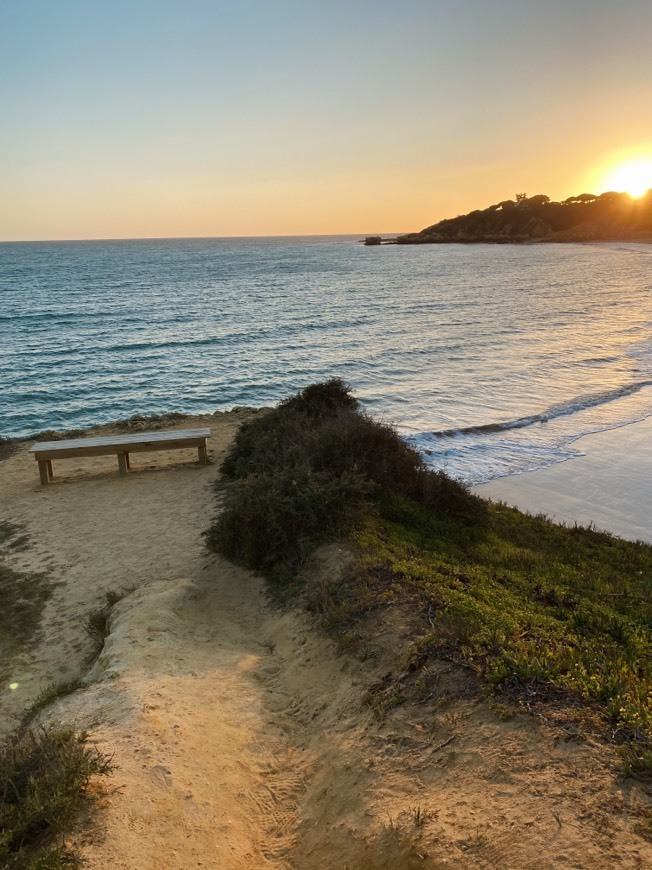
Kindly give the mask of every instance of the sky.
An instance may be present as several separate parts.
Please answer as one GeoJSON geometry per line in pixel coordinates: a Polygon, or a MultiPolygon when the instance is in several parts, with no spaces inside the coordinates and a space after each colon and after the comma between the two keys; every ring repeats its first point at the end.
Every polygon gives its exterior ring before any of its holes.
{"type": "Polygon", "coordinates": [[[558,198],[607,190],[610,170],[632,158],[652,159],[652,4],[647,0],[416,0],[406,3],[384,0],[182,0],[0,0],[0,240],[409,232],[525,192],[558,198]]]}

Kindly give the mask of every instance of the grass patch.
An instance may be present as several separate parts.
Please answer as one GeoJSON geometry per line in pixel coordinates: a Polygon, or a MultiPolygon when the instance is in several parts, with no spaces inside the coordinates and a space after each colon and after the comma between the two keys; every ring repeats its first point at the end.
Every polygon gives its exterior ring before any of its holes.
{"type": "Polygon", "coordinates": [[[29,544],[29,536],[23,531],[24,526],[7,521],[0,521],[0,556],[10,552],[23,551],[27,549],[29,544]]]}
{"type": "Polygon", "coordinates": [[[13,453],[17,448],[19,443],[31,441],[58,441],[85,437],[96,431],[114,427],[118,432],[137,432],[145,430],[157,430],[179,422],[187,418],[187,414],[176,412],[167,412],[169,413],[147,415],[135,414],[130,417],[91,427],[62,430],[55,430],[49,429],[34,433],[22,438],[14,439],[4,439],[0,438],[0,459],[3,458],[3,440],[7,443],[13,453]]]}
{"type": "Polygon", "coordinates": [[[652,556],[652,547],[584,529],[563,527],[500,505],[490,506],[481,534],[471,534],[467,526],[450,517],[443,518],[408,499],[394,501],[380,508],[354,536],[371,577],[380,570],[393,579],[378,592],[393,603],[409,602],[415,616],[415,634],[409,646],[409,659],[421,663],[443,651],[453,650],[474,667],[477,674],[503,696],[527,697],[554,703],[579,703],[600,711],[617,738],[638,744],[629,762],[632,770],[652,769],[652,556]]]}
{"type": "Polygon", "coordinates": [[[62,431],[49,429],[34,433],[20,439],[22,442],[35,441],[56,441],[79,438],[85,437],[91,431],[87,428],[76,428],[62,431]]]}
{"type": "Polygon", "coordinates": [[[81,678],[74,678],[73,680],[54,683],[43,690],[29,706],[22,715],[21,720],[21,728],[26,729],[40,712],[49,706],[55,701],[71,694],[81,688],[83,684],[81,678]]]}
{"type": "MultiPolygon", "coordinates": [[[[31,647],[38,640],[40,623],[44,607],[52,594],[53,584],[46,573],[33,573],[16,571],[0,560],[0,599],[2,603],[0,610],[0,648],[2,652],[2,664],[0,664],[0,678],[4,679],[9,669],[11,657],[31,647]]],[[[29,539],[21,526],[7,521],[0,523],[0,555],[5,556],[9,553],[26,549],[29,539]]]]}
{"type": "Polygon", "coordinates": [[[189,415],[179,412],[168,412],[161,414],[155,414],[147,415],[135,414],[128,418],[119,420],[109,424],[114,427],[120,432],[136,432],[146,430],[154,430],[161,429],[173,424],[183,421],[189,415]]]}
{"type": "MultiPolygon", "coordinates": [[[[64,846],[62,837],[90,797],[89,786],[92,777],[110,774],[113,768],[112,761],[88,744],[88,735],[69,727],[28,727],[37,714],[56,699],[80,688],[80,680],[54,685],[43,691],[22,716],[20,728],[0,747],[0,867],[15,870],[52,870],[79,865],[76,856],[64,846]]],[[[52,584],[46,575],[15,571],[0,561],[0,647],[2,651],[1,680],[10,675],[12,659],[38,642],[43,610],[52,593],[52,584]]],[[[0,556],[27,548],[29,539],[20,525],[3,520],[0,524],[0,556]]]]}
{"type": "Polygon", "coordinates": [[[111,774],[113,767],[111,760],[88,744],[88,734],[69,728],[39,728],[18,733],[12,736],[0,752],[0,866],[9,870],[22,870],[26,868],[59,868],[73,865],[76,859],[58,840],[75,819],[89,797],[89,785],[92,777],[111,774]]]}

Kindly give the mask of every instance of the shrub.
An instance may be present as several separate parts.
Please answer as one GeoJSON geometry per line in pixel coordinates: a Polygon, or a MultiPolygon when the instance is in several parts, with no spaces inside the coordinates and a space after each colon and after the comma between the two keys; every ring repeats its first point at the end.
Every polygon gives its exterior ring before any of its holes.
{"type": "Polygon", "coordinates": [[[301,464],[302,446],[304,435],[305,421],[302,416],[290,414],[279,408],[260,415],[240,427],[220,469],[225,476],[231,479],[240,479],[254,473],[268,473],[274,469],[291,464],[301,464]]]}
{"type": "Polygon", "coordinates": [[[231,479],[240,479],[255,473],[269,473],[275,470],[301,465],[334,478],[348,471],[359,473],[382,489],[395,491],[442,510],[464,510],[484,504],[481,500],[471,495],[465,486],[442,473],[429,470],[418,452],[406,444],[391,426],[374,420],[359,409],[357,401],[350,393],[350,388],[337,378],[322,384],[315,384],[283,402],[275,409],[241,426],[222,466],[222,472],[231,479]]]}
{"type": "Polygon", "coordinates": [[[361,411],[345,382],[337,379],[312,385],[241,427],[222,465],[222,471],[232,481],[228,486],[224,512],[206,534],[209,545],[235,561],[276,576],[295,572],[313,546],[339,534],[374,497],[407,496],[444,513],[453,511],[458,517],[478,519],[485,509],[485,503],[470,494],[462,484],[427,468],[419,454],[402,440],[391,426],[375,421],[361,411]]]}
{"type": "Polygon", "coordinates": [[[0,866],[5,868],[46,867],[64,866],[71,858],[65,851],[52,845],[55,839],[74,819],[88,795],[88,785],[92,776],[109,774],[113,768],[111,760],[87,745],[88,734],[69,728],[42,728],[13,735],[0,753],[0,866]]]}
{"type": "Polygon", "coordinates": [[[306,440],[311,431],[327,420],[336,418],[342,411],[354,412],[358,406],[357,400],[350,394],[350,388],[341,379],[333,379],[322,384],[311,385],[296,395],[285,400],[276,408],[242,426],[236,435],[233,444],[222,465],[222,472],[229,478],[239,478],[251,473],[264,472],[290,465],[310,464],[306,440]]]}
{"type": "Polygon", "coordinates": [[[277,575],[281,566],[281,573],[294,572],[317,543],[342,530],[352,518],[356,509],[369,490],[369,486],[361,475],[346,472],[334,479],[301,466],[278,470],[270,474],[253,474],[231,485],[227,506],[217,521],[206,534],[209,546],[236,562],[277,575]]]}
{"type": "Polygon", "coordinates": [[[350,386],[341,379],[335,378],[322,383],[311,384],[298,394],[283,401],[280,406],[287,410],[303,413],[310,417],[321,419],[331,416],[339,410],[345,409],[351,411],[357,410],[359,406],[358,401],[351,395],[350,386]]]}

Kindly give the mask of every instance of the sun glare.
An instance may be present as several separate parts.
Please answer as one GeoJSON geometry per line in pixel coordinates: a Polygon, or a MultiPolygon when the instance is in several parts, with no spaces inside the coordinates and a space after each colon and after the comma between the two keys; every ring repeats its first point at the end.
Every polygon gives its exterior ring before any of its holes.
{"type": "Polygon", "coordinates": [[[633,197],[639,197],[645,194],[652,186],[652,160],[643,160],[621,165],[608,175],[606,189],[629,193],[633,197]]]}

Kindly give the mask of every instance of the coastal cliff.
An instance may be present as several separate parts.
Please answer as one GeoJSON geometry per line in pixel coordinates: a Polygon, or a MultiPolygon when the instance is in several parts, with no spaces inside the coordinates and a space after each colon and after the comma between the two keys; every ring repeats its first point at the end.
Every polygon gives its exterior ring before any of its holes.
{"type": "Polygon", "coordinates": [[[506,243],[538,241],[567,242],[652,239],[652,189],[636,200],[626,193],[607,192],[597,196],[586,193],[557,202],[542,194],[529,197],[525,194],[517,194],[515,200],[505,200],[487,208],[441,221],[418,232],[405,235],[397,239],[398,244],[485,242],[506,243]]]}

